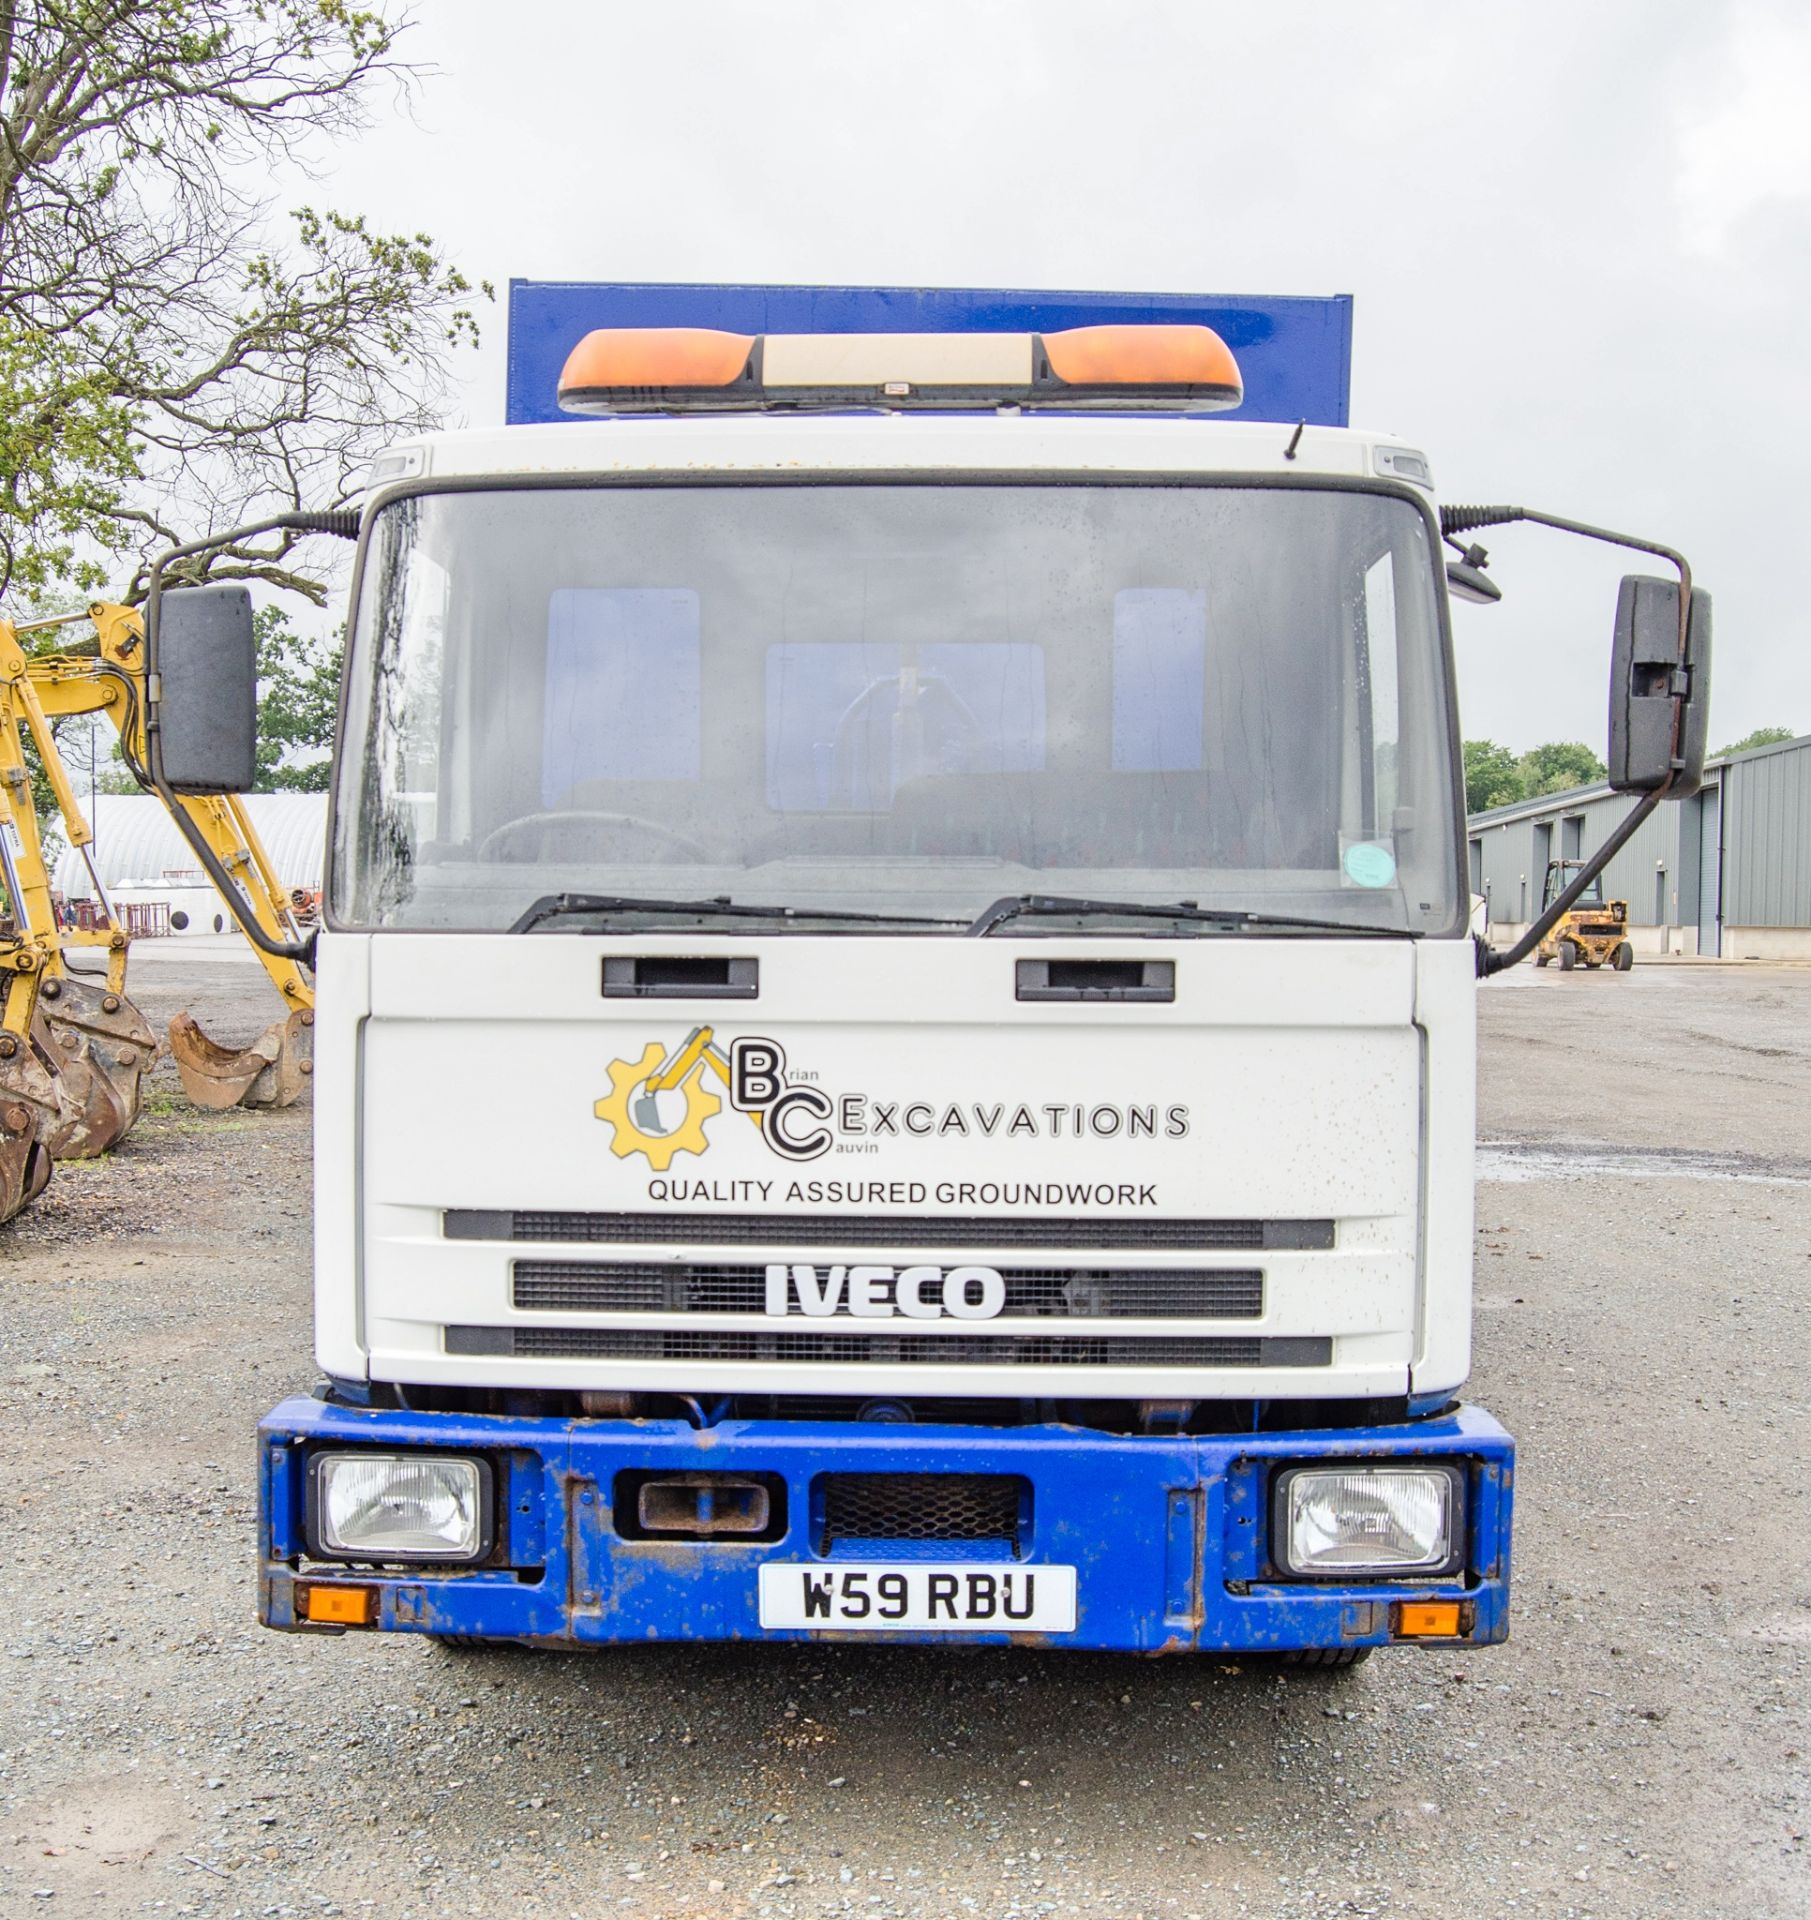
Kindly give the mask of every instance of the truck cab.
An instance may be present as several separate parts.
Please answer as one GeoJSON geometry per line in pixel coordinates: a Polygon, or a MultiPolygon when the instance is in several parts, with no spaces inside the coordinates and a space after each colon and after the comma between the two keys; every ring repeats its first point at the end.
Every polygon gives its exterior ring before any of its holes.
{"type": "Polygon", "coordinates": [[[362,509],[322,930],[316,951],[316,1342],[323,1387],[277,1406],[261,1426],[261,1617],[284,1630],[370,1629],[576,1647],[651,1640],[878,1638],[1352,1659],[1389,1642],[1488,1643],[1506,1636],[1513,1443],[1469,1404],[1476,985],[1442,528],[1419,451],[1358,430],[1212,418],[1240,389],[1235,356],[1204,327],[960,336],[744,336],[658,329],[592,334],[566,364],[571,423],[425,436],[389,454],[362,509]]]}

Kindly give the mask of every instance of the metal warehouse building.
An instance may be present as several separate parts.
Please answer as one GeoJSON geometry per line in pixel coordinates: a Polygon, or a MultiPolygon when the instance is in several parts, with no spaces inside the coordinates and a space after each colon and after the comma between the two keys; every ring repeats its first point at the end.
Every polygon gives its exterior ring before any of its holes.
{"type": "MultiPolygon", "coordinates": [[[[1811,735],[1710,762],[1703,791],[1691,800],[1662,804],[1611,862],[1604,876],[1605,897],[1627,900],[1631,943],[1638,952],[1762,959],[1811,959],[1811,735]]],[[[1471,891],[1486,898],[1493,942],[1511,941],[1539,910],[1548,861],[1586,856],[1605,841],[1636,798],[1595,785],[1479,813],[1468,822],[1471,891]]]]}

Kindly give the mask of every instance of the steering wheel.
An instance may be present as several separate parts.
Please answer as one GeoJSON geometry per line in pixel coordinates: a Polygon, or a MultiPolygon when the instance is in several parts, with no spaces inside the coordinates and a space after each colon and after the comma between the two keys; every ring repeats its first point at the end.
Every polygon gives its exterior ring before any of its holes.
{"type": "Polygon", "coordinates": [[[516,817],[491,830],[478,845],[476,857],[481,861],[501,856],[498,851],[517,834],[533,830],[545,833],[572,824],[580,823],[627,829],[658,837],[670,846],[692,856],[701,863],[709,863],[712,856],[697,840],[660,822],[625,813],[595,810],[536,811],[516,817]]]}

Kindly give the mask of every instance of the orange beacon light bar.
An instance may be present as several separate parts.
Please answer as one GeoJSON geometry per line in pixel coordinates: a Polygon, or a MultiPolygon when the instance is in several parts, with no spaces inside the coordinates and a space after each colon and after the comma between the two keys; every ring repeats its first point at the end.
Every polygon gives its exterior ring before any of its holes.
{"type": "Polygon", "coordinates": [[[1049,333],[789,334],[746,335],[699,328],[595,329],[574,346],[558,379],[559,405],[568,412],[598,415],[647,412],[788,410],[855,407],[894,410],[1013,406],[1064,409],[1220,411],[1240,405],[1244,385],[1235,357],[1217,333],[1198,324],[1107,324],[1049,333]]]}

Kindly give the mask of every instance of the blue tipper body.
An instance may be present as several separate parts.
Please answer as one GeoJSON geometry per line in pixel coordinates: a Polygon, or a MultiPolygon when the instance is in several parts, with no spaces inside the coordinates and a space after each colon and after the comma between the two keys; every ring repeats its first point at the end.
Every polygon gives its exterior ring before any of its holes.
{"type": "MultiPolygon", "coordinates": [[[[824,1540],[820,1480],[826,1474],[1017,1474],[1028,1484],[1028,1517],[1017,1548],[1022,1564],[1077,1568],[1076,1631],[1039,1636],[980,1630],[889,1632],[886,1640],[1049,1645],[1146,1653],[1360,1647],[1392,1640],[1401,1602],[1459,1601],[1462,1641],[1474,1645],[1506,1638],[1513,1442],[1489,1415],[1472,1408],[1381,1427],[1204,1437],[1120,1436],[1065,1425],[1002,1428],[736,1419],[698,1429],[683,1421],[534,1418],[361,1410],[297,1397],[274,1409],[260,1427],[264,1621],[280,1629],[299,1625],[298,1587],[343,1579],[377,1586],[377,1628],[577,1646],[632,1642],[816,1639],[813,1629],[762,1629],[758,1616],[758,1568],[765,1562],[801,1562],[833,1568],[925,1557],[927,1542],[824,1540]],[[1465,1489],[1466,1564],[1453,1577],[1429,1581],[1284,1582],[1270,1570],[1270,1485],[1280,1464],[1459,1461],[1465,1489]],[[497,1551],[483,1568],[383,1570],[306,1563],[305,1485],[310,1454],[343,1447],[476,1453],[496,1474],[497,1551]],[[761,1472],[784,1482],[784,1532],[768,1541],[625,1539],[614,1507],[619,1474],[651,1471],[761,1472]]],[[[938,1559],[999,1563],[998,1543],[938,1542],[938,1559]]]]}
{"type": "Polygon", "coordinates": [[[1200,323],[1215,329],[1236,354],[1244,380],[1244,402],[1215,418],[1346,426],[1348,419],[1352,326],[1352,297],[1261,296],[982,289],[542,282],[512,279],[509,289],[507,420],[511,424],[570,420],[556,405],[557,378],[569,352],[588,331],[609,327],[698,327],[741,333],[1046,332],[1107,323],[1200,323]]]}

